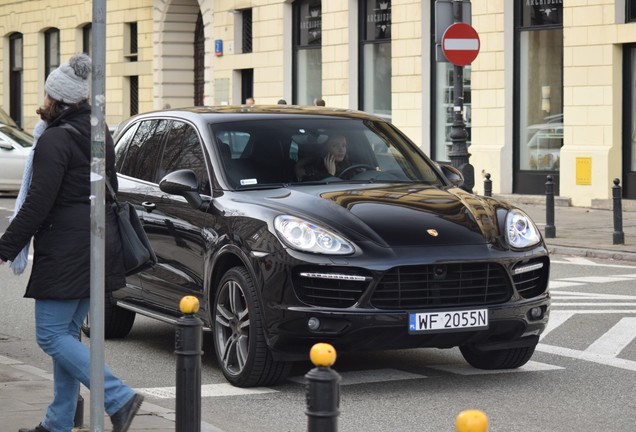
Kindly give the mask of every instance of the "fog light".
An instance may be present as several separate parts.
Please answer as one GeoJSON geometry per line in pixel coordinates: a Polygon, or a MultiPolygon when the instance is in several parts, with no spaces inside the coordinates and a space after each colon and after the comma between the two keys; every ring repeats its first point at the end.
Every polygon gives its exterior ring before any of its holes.
{"type": "Polygon", "coordinates": [[[543,309],[540,307],[534,307],[529,310],[529,315],[531,319],[535,320],[540,319],[543,315],[543,309]]]}
{"type": "Polygon", "coordinates": [[[320,321],[319,319],[315,317],[310,317],[307,323],[308,327],[309,330],[314,331],[318,330],[320,326],[320,321]]]}

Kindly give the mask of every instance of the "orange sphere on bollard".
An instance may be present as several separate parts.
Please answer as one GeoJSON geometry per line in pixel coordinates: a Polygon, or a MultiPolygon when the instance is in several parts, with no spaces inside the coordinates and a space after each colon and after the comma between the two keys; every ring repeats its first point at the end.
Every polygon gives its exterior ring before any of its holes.
{"type": "Polygon", "coordinates": [[[488,428],[488,419],[485,413],[480,410],[472,409],[463,411],[456,417],[456,432],[487,432],[488,428]]]}
{"type": "Polygon", "coordinates": [[[181,300],[179,304],[180,310],[183,314],[194,314],[198,312],[200,307],[198,299],[194,296],[184,296],[181,300]]]}
{"type": "Polygon", "coordinates": [[[331,345],[327,343],[315,343],[310,350],[310,359],[312,363],[316,366],[330,367],[335,363],[336,357],[336,352],[335,348],[331,345]]]}

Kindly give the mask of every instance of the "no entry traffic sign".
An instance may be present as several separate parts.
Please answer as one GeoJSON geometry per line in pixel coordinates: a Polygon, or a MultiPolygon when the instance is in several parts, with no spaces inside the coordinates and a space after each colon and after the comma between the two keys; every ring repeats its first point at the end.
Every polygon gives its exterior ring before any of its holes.
{"type": "Polygon", "coordinates": [[[479,53],[480,45],[479,37],[476,31],[471,25],[464,23],[454,23],[447,28],[442,37],[442,50],[447,59],[453,64],[459,66],[464,66],[472,63],[479,53]]]}

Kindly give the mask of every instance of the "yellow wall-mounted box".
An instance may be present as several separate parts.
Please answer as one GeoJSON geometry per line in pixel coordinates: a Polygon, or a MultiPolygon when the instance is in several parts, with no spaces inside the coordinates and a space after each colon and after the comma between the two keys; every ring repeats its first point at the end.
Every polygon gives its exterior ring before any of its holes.
{"type": "Polygon", "coordinates": [[[592,157],[576,157],[576,185],[592,185],[592,157]]]}

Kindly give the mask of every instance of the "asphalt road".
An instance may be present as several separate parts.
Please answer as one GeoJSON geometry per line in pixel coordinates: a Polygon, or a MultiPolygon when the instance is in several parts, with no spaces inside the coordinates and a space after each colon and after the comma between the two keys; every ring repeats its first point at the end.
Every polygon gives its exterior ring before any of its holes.
{"type": "MultiPolygon", "coordinates": [[[[477,408],[486,411],[490,421],[490,431],[522,432],[621,431],[634,430],[633,415],[636,411],[636,264],[554,255],[552,259],[551,289],[553,296],[551,325],[529,364],[515,371],[485,372],[468,367],[457,349],[447,350],[425,349],[340,355],[333,368],[342,376],[339,425],[339,432],[380,431],[452,431],[456,415],[464,409],[477,408]]],[[[277,432],[306,430],[304,374],[313,367],[307,362],[297,364],[290,379],[277,387],[245,390],[228,386],[219,371],[211,351],[211,335],[205,334],[202,364],[202,420],[226,432],[277,432]]],[[[106,362],[128,383],[147,394],[147,399],[154,404],[170,408],[174,407],[175,366],[174,329],[169,325],[139,317],[127,339],[106,341],[106,362]]],[[[0,354],[51,371],[50,360],[36,346],[33,332],[33,301],[21,298],[28,276],[15,277],[6,265],[0,268],[0,288],[3,294],[0,309],[0,354]]],[[[13,205],[0,198],[0,233],[6,226],[6,209],[13,205]]]]}

